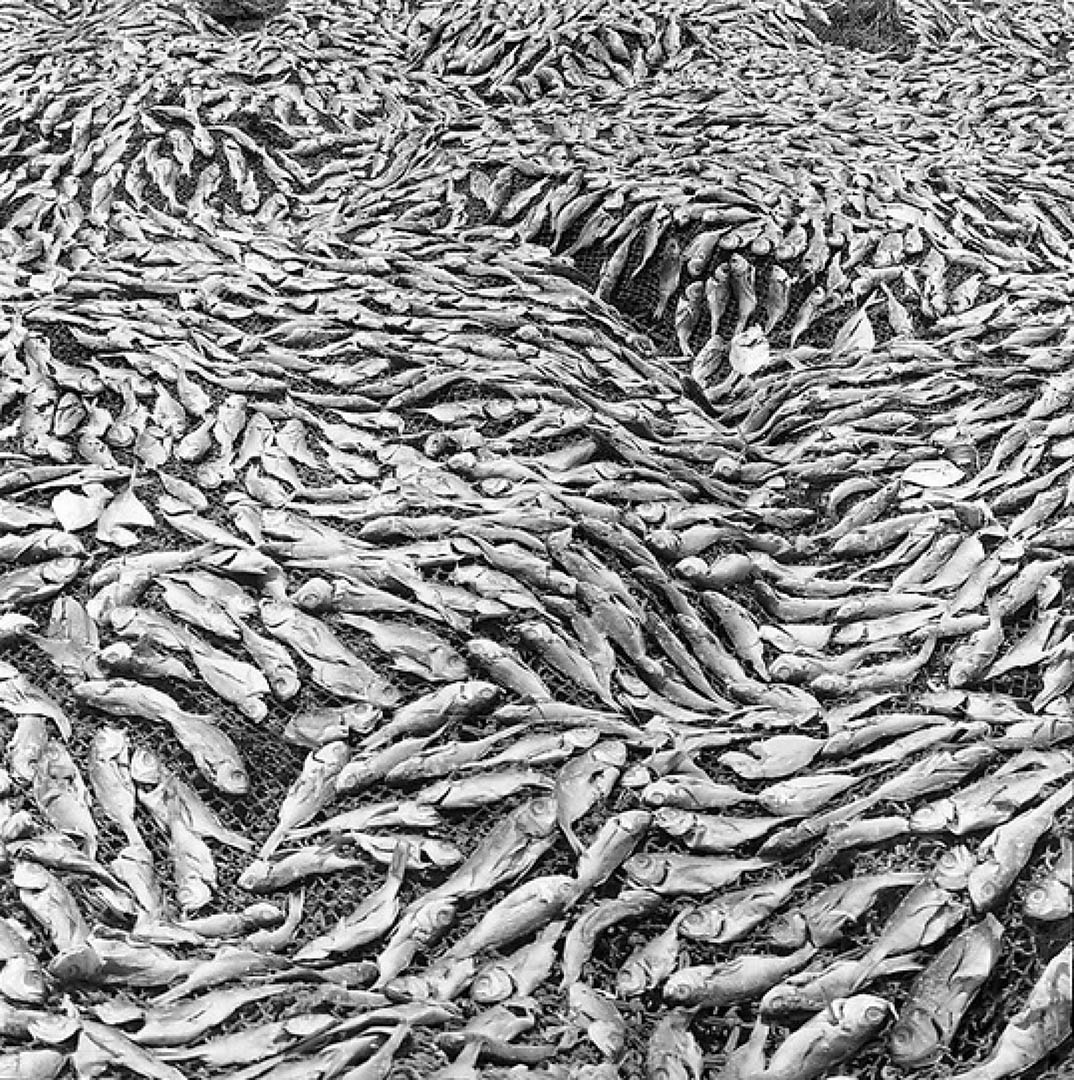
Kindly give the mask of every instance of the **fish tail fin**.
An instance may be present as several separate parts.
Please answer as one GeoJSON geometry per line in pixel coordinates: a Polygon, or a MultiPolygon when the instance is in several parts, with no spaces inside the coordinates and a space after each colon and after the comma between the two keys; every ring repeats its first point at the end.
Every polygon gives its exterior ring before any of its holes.
{"type": "Polygon", "coordinates": [[[282,826],[278,825],[265,840],[258,852],[258,859],[267,859],[276,851],[286,834],[286,829],[282,826]]]}
{"type": "Polygon", "coordinates": [[[573,824],[565,817],[561,816],[559,822],[560,829],[572,850],[576,856],[581,856],[584,851],[584,846],[579,839],[573,828],[573,824]]]}

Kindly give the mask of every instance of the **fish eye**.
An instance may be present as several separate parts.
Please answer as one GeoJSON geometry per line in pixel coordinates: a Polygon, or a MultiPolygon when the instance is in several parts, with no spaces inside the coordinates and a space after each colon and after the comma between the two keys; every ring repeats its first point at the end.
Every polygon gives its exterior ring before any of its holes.
{"type": "Polygon", "coordinates": [[[888,1015],[888,1009],[878,1006],[870,1006],[865,1010],[864,1015],[865,1020],[871,1024],[881,1023],[888,1015]]]}

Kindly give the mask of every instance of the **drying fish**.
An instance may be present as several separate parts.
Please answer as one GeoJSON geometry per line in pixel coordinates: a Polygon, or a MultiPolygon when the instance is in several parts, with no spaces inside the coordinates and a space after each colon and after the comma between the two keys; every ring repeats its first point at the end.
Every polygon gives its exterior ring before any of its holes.
{"type": "Polygon", "coordinates": [[[712,944],[727,944],[741,939],[763,923],[786,902],[795,889],[809,879],[811,873],[807,871],[779,881],[745,888],[726,893],[714,900],[683,915],[679,925],[683,938],[712,944]]]}
{"type": "Polygon", "coordinates": [[[291,831],[309,821],[323,809],[335,794],[337,779],[350,758],[350,750],[346,743],[340,741],[328,743],[309,754],[304,762],[301,774],[290,787],[281,804],[278,822],[259,850],[258,858],[267,859],[291,831]]]}
{"type": "Polygon", "coordinates": [[[477,1004],[490,1005],[514,997],[528,997],[546,981],[556,960],[556,946],[564,931],[565,921],[559,920],[550,923],[540,931],[532,943],[503,958],[491,961],[477,971],[470,988],[470,996],[477,1004]]]}
{"type": "Polygon", "coordinates": [[[847,926],[863,916],[884,890],[915,885],[920,881],[920,875],[909,873],[891,873],[859,877],[827,888],[796,909],[778,918],[770,930],[770,939],[779,948],[796,948],[808,941],[819,947],[824,947],[838,941],[847,926]]]}
{"type": "Polygon", "coordinates": [[[581,854],[583,849],[574,831],[573,825],[609,793],[621,774],[627,755],[627,746],[619,741],[597,744],[562,767],[555,781],[555,793],[558,825],[577,854],[581,854]]]}
{"type": "Polygon", "coordinates": [[[977,853],[977,864],[969,874],[967,888],[976,910],[988,911],[1000,901],[1024,868],[1037,842],[1051,827],[1056,814],[1074,797],[1074,781],[1070,781],[1035,808],[998,827],[982,843],[977,853]]]}
{"type": "Polygon", "coordinates": [[[674,1009],[668,1011],[658,1022],[651,1035],[647,1051],[647,1067],[650,1080],[665,1076],[672,1080],[701,1080],[704,1059],[700,1044],[689,1029],[692,1016],[687,1010],[674,1009]]]}
{"type": "Polygon", "coordinates": [[[93,680],[82,683],[74,690],[79,700],[101,710],[120,717],[135,717],[168,723],[178,740],[191,755],[204,775],[224,792],[241,795],[247,791],[249,782],[241,756],[230,737],[207,719],[184,711],[167,693],[127,680],[93,680]]]}
{"type": "Polygon", "coordinates": [[[1062,838],[1060,854],[1046,876],[1038,880],[1026,895],[1024,906],[1026,915],[1039,921],[1055,921],[1069,917],[1074,906],[1074,884],[1074,842],[1069,838],[1062,838]]]}
{"type": "Polygon", "coordinates": [[[1008,1021],[990,1055],[977,1066],[957,1074],[958,1080],[996,1080],[1022,1072],[1040,1061],[1069,1037],[1071,1029],[1071,976],[1073,947],[1069,944],[1052,958],[1033,987],[1023,1008],[1008,1021]]]}
{"type": "Polygon", "coordinates": [[[817,952],[813,946],[806,946],[796,951],[782,956],[751,954],[743,955],[724,964],[683,967],[676,972],[664,983],[663,994],[666,1001],[678,1006],[722,1007],[760,999],[764,994],[788,975],[802,967],[817,952]]]}
{"type": "Polygon", "coordinates": [[[629,881],[636,887],[654,891],[661,895],[707,895],[733,883],[744,873],[771,865],[764,859],[723,859],[712,857],[669,854],[663,855],[642,854],[633,856],[623,865],[629,881]]]}
{"type": "Polygon", "coordinates": [[[1002,927],[990,914],[982,922],[964,931],[942,950],[935,960],[917,976],[911,988],[909,1001],[899,1012],[898,1019],[889,1034],[893,1060],[902,1066],[919,1067],[937,1056],[952,1039],[978,991],[991,973],[999,957],[1002,927]]]}
{"type": "Polygon", "coordinates": [[[770,1057],[763,1073],[766,1080],[813,1080],[849,1058],[887,1023],[894,1013],[893,1008],[885,999],[863,994],[831,1001],[830,1006],[786,1038],[770,1057]]]}

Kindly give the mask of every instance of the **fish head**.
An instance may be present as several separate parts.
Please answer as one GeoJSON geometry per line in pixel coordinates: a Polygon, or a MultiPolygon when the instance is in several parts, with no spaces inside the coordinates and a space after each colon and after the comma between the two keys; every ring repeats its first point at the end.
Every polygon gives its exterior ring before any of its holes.
{"type": "Polygon", "coordinates": [[[47,887],[52,879],[52,876],[46,868],[32,861],[25,860],[16,862],[11,873],[11,880],[18,890],[38,891],[47,887]]]}
{"type": "Polygon", "coordinates": [[[492,707],[499,700],[502,693],[500,687],[490,682],[472,681],[465,686],[460,695],[467,704],[474,709],[482,712],[492,707]]]}
{"type": "Polygon", "coordinates": [[[480,1005],[493,1005],[506,1000],[516,993],[516,985],[513,976],[502,964],[490,964],[478,973],[470,989],[471,1000],[480,1005]]]}
{"type": "Polygon", "coordinates": [[[299,587],[294,593],[292,598],[295,605],[307,612],[315,613],[325,610],[331,603],[334,592],[331,583],[322,578],[314,578],[299,587]]]}
{"type": "Polygon", "coordinates": [[[700,908],[688,913],[679,921],[678,926],[683,937],[690,939],[703,941],[717,938],[725,928],[727,911],[717,904],[712,904],[704,908],[700,908]]]}
{"type": "Polygon", "coordinates": [[[965,845],[957,845],[944,852],[936,864],[933,876],[935,884],[950,891],[958,891],[967,887],[972,873],[976,866],[976,859],[965,845]]]}
{"type": "Polygon", "coordinates": [[[450,927],[454,921],[457,913],[457,904],[449,898],[437,898],[427,902],[415,915],[413,937],[419,944],[430,942],[450,927]]]}
{"type": "Polygon", "coordinates": [[[768,938],[777,949],[794,949],[803,945],[809,940],[809,931],[807,919],[800,912],[792,911],[779,916],[771,923],[768,938]]]}
{"type": "Polygon", "coordinates": [[[694,999],[699,989],[699,976],[690,969],[684,969],[673,974],[665,983],[663,989],[664,1000],[673,1005],[686,1005],[694,999]]]}
{"type": "Polygon", "coordinates": [[[987,911],[1001,899],[1007,888],[1001,866],[992,862],[987,862],[973,868],[966,883],[966,888],[974,908],[978,911],[987,911]]]}
{"type": "Polygon", "coordinates": [[[16,1004],[40,1004],[45,1000],[48,990],[43,972],[35,960],[26,956],[17,956],[6,961],[0,969],[0,997],[16,1004]]]}
{"type": "Polygon", "coordinates": [[[649,982],[644,965],[639,961],[632,959],[628,959],[617,974],[616,983],[616,990],[619,995],[626,998],[637,996],[646,992],[649,988],[649,982]]]}
{"type": "Polygon", "coordinates": [[[557,829],[557,803],[555,798],[551,796],[541,796],[531,800],[521,808],[519,822],[521,830],[525,835],[536,838],[541,838],[549,836],[557,829]]]}
{"type": "Polygon", "coordinates": [[[102,968],[101,958],[88,942],[57,955],[49,965],[49,973],[63,984],[92,981],[100,972],[102,968]]]}
{"type": "Polygon", "coordinates": [[[152,751],[141,747],[134,749],[130,759],[130,771],[132,779],[141,786],[152,786],[158,784],[162,781],[164,772],[163,766],[159,759],[152,751]]]}
{"type": "Polygon", "coordinates": [[[832,1002],[831,1010],[840,1029],[857,1035],[875,1032],[897,1013],[893,1005],[885,999],[869,994],[862,994],[832,1002]]]}
{"type": "Polygon", "coordinates": [[[641,854],[630,857],[623,865],[625,872],[632,882],[645,887],[655,887],[660,885],[666,880],[669,870],[667,860],[658,855],[641,854]]]}
{"type": "Polygon", "coordinates": [[[824,1002],[818,994],[809,992],[805,987],[792,986],[789,982],[774,987],[763,996],[760,1003],[760,1012],[763,1017],[778,1017],[800,1012],[811,1012],[823,1007],[824,1002]]]}
{"type": "Polygon", "coordinates": [[[222,764],[213,770],[214,778],[219,788],[227,794],[236,795],[245,795],[249,789],[249,777],[241,763],[228,761],[222,764]]]}
{"type": "Polygon", "coordinates": [[[903,1008],[895,1025],[890,1032],[889,1039],[892,1059],[898,1066],[921,1066],[938,1054],[942,1046],[943,1037],[929,1008],[911,1003],[903,1008]]]}
{"type": "Polygon", "coordinates": [[[654,819],[658,828],[672,836],[680,837],[689,832],[694,822],[694,813],[676,808],[666,808],[657,809],[654,819]]]}
{"type": "Polygon", "coordinates": [[[100,728],[94,737],[94,747],[101,756],[110,760],[124,759],[129,757],[129,745],[126,733],[120,728],[110,725],[100,728]]]}
{"type": "Polygon", "coordinates": [[[942,831],[954,821],[953,809],[946,799],[942,801],[921,807],[912,812],[909,821],[911,832],[926,833],[942,831]]]}
{"type": "Polygon", "coordinates": [[[653,782],[643,789],[641,796],[643,802],[650,806],[660,808],[674,803],[676,787],[675,783],[666,779],[662,779],[653,782]]]}
{"type": "Polygon", "coordinates": [[[1024,911],[1027,916],[1038,921],[1057,921],[1070,916],[1072,908],[1072,890],[1060,880],[1054,879],[1039,884],[1030,890],[1025,898],[1024,911]]]}

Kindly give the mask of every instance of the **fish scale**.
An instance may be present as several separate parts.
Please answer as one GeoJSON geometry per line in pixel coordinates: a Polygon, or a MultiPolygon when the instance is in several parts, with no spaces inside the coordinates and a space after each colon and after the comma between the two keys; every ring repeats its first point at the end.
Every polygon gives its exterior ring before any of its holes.
{"type": "MultiPolygon", "coordinates": [[[[83,950],[54,968],[74,1009],[25,1043],[46,1075],[70,1053],[86,1072],[111,1052],[151,1075],[176,1075],[131,1043],[121,959],[143,937],[206,972],[231,951],[274,992],[219,1030],[325,1008],[360,1026],[273,1027],[267,1075],[310,1075],[318,1055],[348,1076],[435,1075],[462,1028],[485,1021],[443,958],[459,940],[498,941],[511,930],[481,921],[534,880],[594,889],[564,905],[526,905],[523,924],[576,958],[574,927],[699,837],[740,857],[691,869],[688,886],[749,897],[798,872],[813,891],[875,874],[927,873],[965,828],[1032,811],[1056,793],[1046,773],[946,829],[926,811],[997,781],[1020,751],[1052,752],[1069,738],[1071,662],[1056,598],[1066,581],[1069,366],[1068,185],[1058,176],[1067,85],[1058,4],[902,1],[897,22],[871,29],[855,5],[683,4],[673,15],[632,2],[390,5],[222,0],[145,16],[111,1],[0,13],[11,47],[0,68],[9,108],[0,112],[0,541],[0,651],[22,679],[0,678],[0,833],[48,863],[90,923],[130,902],[83,879],[27,811],[62,784],[57,737],[90,785],[102,861],[144,836],[163,902],[152,925],[122,915],[94,969],[83,950]],[[316,847],[306,882],[270,895],[284,922],[237,939],[188,941],[176,902],[200,863],[173,843],[179,868],[146,804],[107,799],[99,732],[111,729],[155,752],[242,842],[263,845],[292,785],[322,741],[346,740],[361,784],[324,793],[309,822],[281,829],[279,861],[323,831],[342,833],[352,871],[317,876],[342,856],[316,847]],[[286,961],[384,882],[382,862],[405,849],[399,927],[311,972],[286,961]],[[553,784],[604,739],[627,748],[610,788],[573,824],[593,796],[560,784],[561,812],[581,851],[556,832],[553,784]],[[464,851],[526,801],[542,806],[458,885],[466,903],[419,906],[461,871],[425,859],[464,851]],[[191,683],[173,641],[123,612],[157,602],[159,582],[203,651],[191,683]],[[488,672],[489,709],[410,710],[430,689],[414,671],[444,676],[445,700],[488,672]],[[440,1009],[393,1005],[362,986],[411,965],[411,984],[455,999],[440,1009]],[[84,686],[109,677],[145,688],[133,715],[87,710],[84,686]],[[211,791],[202,741],[241,760],[247,792],[211,791]],[[863,783],[798,818],[830,772],[811,757],[838,744],[838,770],[863,783]],[[618,828],[642,803],[657,819],[620,871],[618,828]],[[152,690],[201,721],[182,735],[145,714],[152,690]],[[179,559],[93,580],[110,560],[149,550],[179,559]],[[868,663],[871,645],[914,663],[868,663]],[[785,819],[770,817],[780,791],[795,796],[785,819]],[[73,538],[53,552],[35,529],[73,538]]],[[[560,994],[555,955],[537,965],[538,1026],[465,1050],[456,1071],[477,1078],[511,1062],[565,1076],[548,1024],[571,1004],[595,1043],[579,1076],[697,1075],[755,1012],[725,980],[708,1016],[642,1006],[619,1039],[616,969],[593,959],[560,994]]],[[[1047,1076],[1062,1022],[1033,986],[1049,955],[1043,923],[1021,923],[1021,893],[1046,864],[999,835],[978,873],[1013,885],[999,961],[1019,1039],[981,995],[956,1025],[949,1071],[982,1078],[1034,1065],[1047,1076]]],[[[901,955],[878,962],[880,998],[832,977],[841,999],[785,1037],[738,1039],[743,1080],[788,1080],[842,1070],[876,1080],[890,1064],[886,1020],[911,990],[912,962],[901,955]]],[[[676,955],[661,939],[684,910],[675,898],[623,907],[617,964],[655,942],[660,972],[709,959],[676,955]]],[[[254,856],[206,836],[218,878],[203,929],[239,919],[252,897],[238,885],[254,856]]],[[[203,1036],[191,1035],[181,1070],[200,1079],[203,1036]]],[[[19,980],[18,957],[0,956],[0,993],[19,980]]],[[[764,948],[730,941],[721,965],[764,948]]],[[[882,928],[864,921],[857,943],[872,947],[882,928]]]]}

